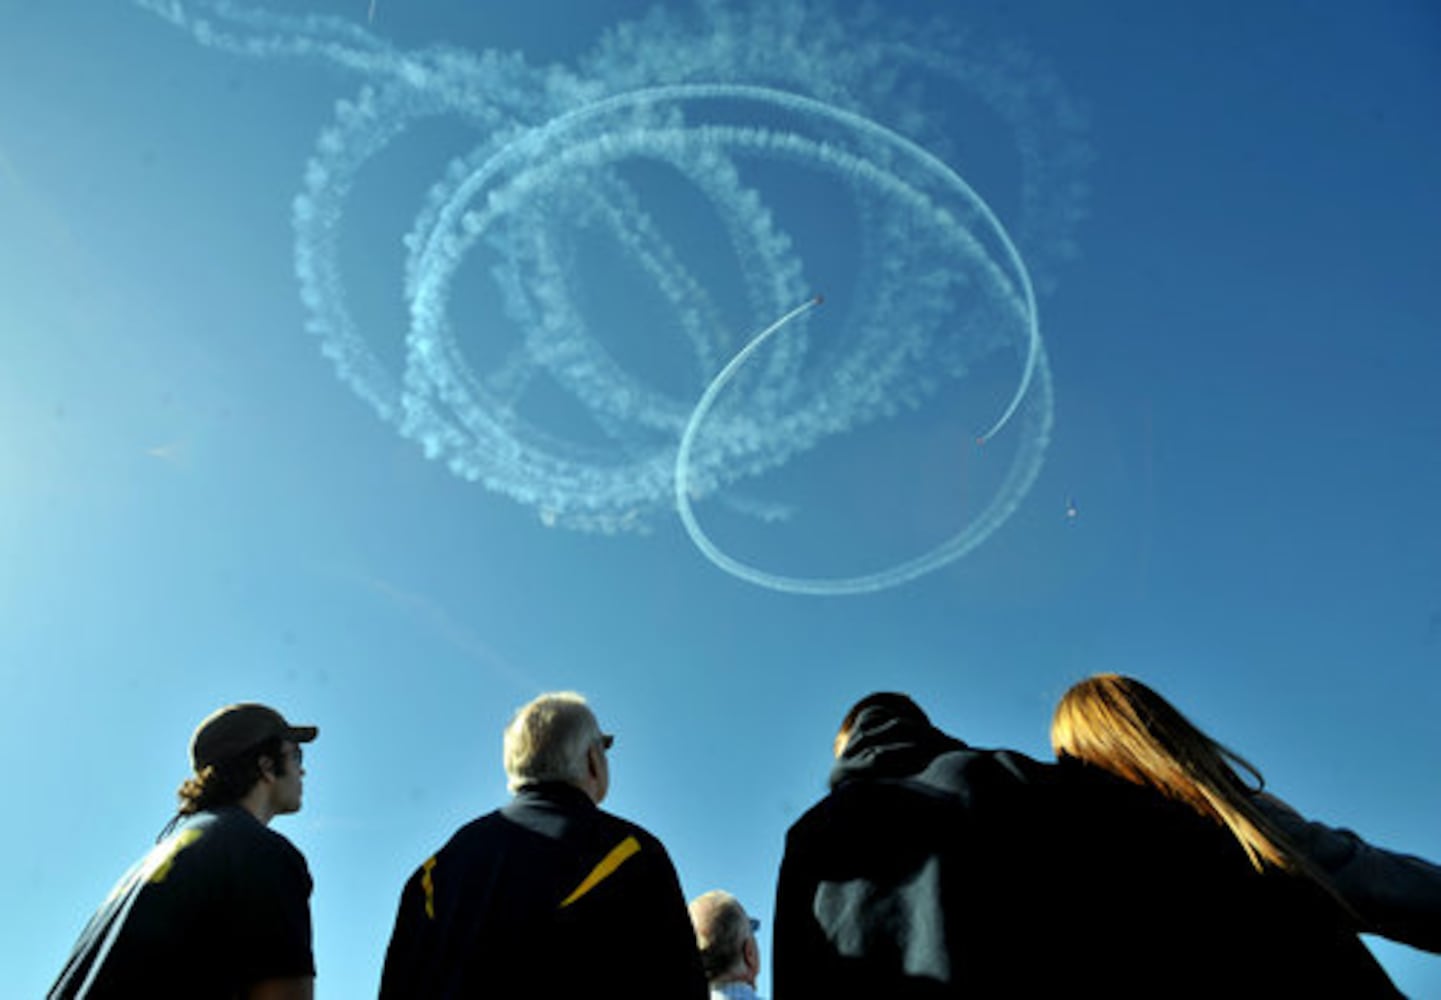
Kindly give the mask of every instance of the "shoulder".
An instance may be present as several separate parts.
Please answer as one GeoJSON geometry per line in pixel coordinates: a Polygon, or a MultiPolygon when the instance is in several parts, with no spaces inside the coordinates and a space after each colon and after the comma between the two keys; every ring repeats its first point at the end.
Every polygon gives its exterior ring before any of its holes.
{"type": "Polygon", "coordinates": [[[1015,751],[986,749],[958,746],[935,755],[912,775],[896,776],[854,771],[835,787],[831,797],[861,796],[883,796],[888,798],[908,795],[973,805],[984,802],[986,796],[1003,794],[1010,795],[1050,789],[1056,781],[1054,765],[1042,763],[1015,751]]]}
{"type": "MultiPolygon", "coordinates": [[[[520,836],[520,830],[513,824],[505,822],[498,809],[472,820],[457,829],[431,857],[431,863],[443,858],[450,863],[463,863],[469,859],[483,858],[506,840],[520,836]]],[[[423,872],[417,869],[416,876],[420,876],[423,872]]]]}
{"type": "Polygon", "coordinates": [[[605,811],[597,809],[595,818],[596,827],[604,840],[622,843],[632,839],[639,850],[668,859],[668,853],[660,840],[640,825],[605,811]]]}
{"type": "Polygon", "coordinates": [[[288,838],[264,824],[243,809],[232,808],[219,810],[211,814],[201,814],[196,823],[204,830],[201,841],[209,841],[214,850],[222,851],[246,865],[263,864],[301,874],[308,880],[308,867],[303,854],[288,838]]]}
{"type": "Polygon", "coordinates": [[[853,778],[838,785],[809,809],[791,826],[786,838],[788,855],[808,855],[812,850],[878,850],[880,845],[938,835],[965,821],[967,810],[965,800],[951,787],[945,787],[913,777],[903,778],[853,778]]]}
{"type": "Polygon", "coordinates": [[[1055,765],[1041,762],[1015,751],[984,749],[967,747],[940,754],[920,776],[921,780],[948,790],[970,793],[993,790],[1042,789],[1049,787],[1055,781],[1055,765]]]}
{"type": "Polygon", "coordinates": [[[455,845],[464,845],[483,839],[508,826],[505,822],[500,810],[494,810],[471,820],[455,830],[445,845],[446,849],[455,845]]]}
{"type": "Polygon", "coordinates": [[[1037,809],[1050,802],[1055,780],[1052,767],[1018,753],[959,746],[933,756],[923,769],[905,777],[852,771],[793,824],[786,838],[791,850],[842,834],[847,838],[861,837],[877,843],[908,842],[927,839],[929,830],[942,840],[941,831],[975,830],[978,824],[1014,826],[1028,822],[1037,809]]]}

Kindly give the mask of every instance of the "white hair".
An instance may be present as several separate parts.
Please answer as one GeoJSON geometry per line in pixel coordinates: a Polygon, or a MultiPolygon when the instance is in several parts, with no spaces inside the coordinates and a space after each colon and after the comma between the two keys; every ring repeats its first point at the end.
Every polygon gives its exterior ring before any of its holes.
{"type": "Polygon", "coordinates": [[[564,782],[581,787],[587,775],[587,754],[590,747],[601,735],[598,722],[583,696],[573,691],[544,693],[517,710],[504,733],[503,754],[509,789],[514,792],[525,786],[543,782],[564,782]]]}

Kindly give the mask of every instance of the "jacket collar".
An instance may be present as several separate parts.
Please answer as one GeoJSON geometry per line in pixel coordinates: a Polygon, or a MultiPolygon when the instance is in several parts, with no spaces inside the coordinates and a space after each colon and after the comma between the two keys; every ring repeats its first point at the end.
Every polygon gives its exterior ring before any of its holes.
{"type": "Polygon", "coordinates": [[[524,785],[515,792],[515,801],[532,803],[549,802],[571,808],[597,808],[595,804],[583,790],[564,782],[553,782],[547,781],[524,785]]]}

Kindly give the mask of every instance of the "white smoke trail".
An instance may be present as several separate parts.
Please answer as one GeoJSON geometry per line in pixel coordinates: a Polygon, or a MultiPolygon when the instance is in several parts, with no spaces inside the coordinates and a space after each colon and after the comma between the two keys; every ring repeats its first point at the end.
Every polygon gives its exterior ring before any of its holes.
{"type": "Polygon", "coordinates": [[[1016,163],[1013,233],[1044,269],[1072,252],[1074,228],[1084,212],[1082,118],[1044,66],[1018,47],[980,44],[941,25],[917,26],[864,14],[848,22],[818,0],[733,5],[701,0],[691,18],[666,9],[610,31],[578,70],[532,68],[519,56],[441,48],[401,52],[358,25],[328,17],[267,13],[224,0],[134,0],[208,46],[252,58],[316,58],[355,73],[363,85],[320,133],[293,206],[296,271],[308,326],[343,380],[385,420],[458,475],[535,508],[543,524],[606,532],[637,531],[674,506],[699,550],[718,566],[759,585],[803,593],[854,593],[894,586],[960,557],[990,536],[1015,510],[1038,475],[1051,432],[1052,392],[1030,271],[1006,225],[954,166],[957,140],[934,127],[961,91],[1011,131],[1016,163]],[[972,368],[991,357],[1014,358],[1016,387],[978,439],[1004,436],[1013,450],[1009,471],[982,512],[929,552],[876,574],[815,581],[770,573],[727,557],[700,529],[690,496],[728,494],[736,507],[776,518],[785,508],[734,495],[734,488],[835,436],[963,387],[972,368]],[[797,170],[842,192],[856,243],[855,302],[827,320],[824,342],[810,340],[805,304],[743,346],[670,219],[634,178],[639,163],[661,168],[698,194],[726,239],[748,315],[778,316],[809,290],[802,244],[784,222],[784,192],[769,188],[762,167],[797,170]],[[474,149],[446,164],[410,226],[400,281],[409,309],[402,368],[381,361],[378,333],[352,316],[339,250],[359,173],[414,125],[437,118],[458,121],[477,135],[474,149]],[[662,388],[622,365],[588,315],[575,248],[581,237],[603,239],[672,314],[666,330],[689,353],[693,392],[662,388]],[[524,416],[523,398],[538,379],[562,389],[590,415],[607,444],[573,442],[524,416]],[[449,312],[457,271],[484,254],[502,313],[459,326],[449,312]],[[503,327],[520,332],[520,346],[488,371],[472,368],[466,346],[503,327]]]}

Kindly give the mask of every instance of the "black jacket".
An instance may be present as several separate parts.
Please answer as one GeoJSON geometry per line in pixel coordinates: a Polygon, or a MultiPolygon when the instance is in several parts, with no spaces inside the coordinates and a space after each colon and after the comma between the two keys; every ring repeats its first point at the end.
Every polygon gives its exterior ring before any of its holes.
{"type": "Polygon", "coordinates": [[[1044,779],[1044,767],[1020,755],[972,749],[919,721],[874,708],[862,712],[831,778],[832,792],[790,828],[778,883],[773,946],[773,987],[777,1000],[813,997],[919,998],[959,996],[960,987],[991,988],[1008,979],[1014,962],[1031,948],[1039,915],[1029,910],[1014,890],[1035,826],[1027,822],[1036,802],[1032,785],[1044,779]]]}
{"type": "Polygon", "coordinates": [[[599,810],[583,792],[562,783],[523,788],[507,806],[465,825],[409,879],[404,889],[382,976],[381,998],[564,997],[620,995],[669,1000],[702,999],[707,992],[693,933],[676,873],[661,843],[636,825],[599,810]]]}
{"type": "Polygon", "coordinates": [[[976,749],[886,707],[863,710],[831,778],[832,792],[789,830],[778,884],[772,961],[775,999],[1068,995],[1082,996],[1396,996],[1394,988],[1330,902],[1292,876],[1256,874],[1229,832],[1162,796],[1076,764],[1045,765],[1013,752],[976,749]]]}

